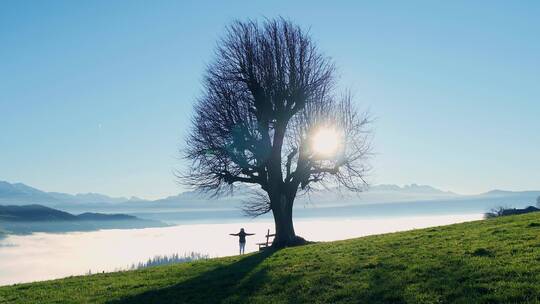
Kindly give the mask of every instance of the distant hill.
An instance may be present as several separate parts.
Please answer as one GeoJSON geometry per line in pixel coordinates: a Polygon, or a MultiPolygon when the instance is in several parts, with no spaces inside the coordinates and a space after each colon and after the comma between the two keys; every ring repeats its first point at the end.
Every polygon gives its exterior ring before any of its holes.
{"type": "Polygon", "coordinates": [[[496,190],[492,190],[487,192],[486,192],[479,195],[479,196],[492,197],[504,197],[517,196],[521,196],[525,195],[527,196],[536,197],[540,196],[540,191],[516,191],[496,190]]]}
{"type": "Polygon", "coordinates": [[[75,215],[62,211],[46,207],[41,205],[34,204],[30,205],[16,206],[12,205],[4,206],[0,205],[0,221],[7,221],[11,222],[20,221],[73,221],[79,219],[75,215]]]}
{"type": "Polygon", "coordinates": [[[121,214],[84,213],[76,215],[66,212],[41,205],[34,204],[30,205],[16,206],[12,205],[4,206],[0,205],[0,230],[9,233],[22,234],[36,232],[56,232],[85,231],[101,229],[110,229],[121,228],[125,229],[155,227],[162,227],[167,225],[159,221],[142,219],[131,215],[121,214]]]}
{"type": "Polygon", "coordinates": [[[117,221],[136,220],[140,220],[140,219],[134,216],[123,214],[105,214],[99,213],[85,212],[87,213],[83,213],[76,216],[79,220],[96,221],[117,221]]]}
{"type": "Polygon", "coordinates": [[[122,214],[107,214],[86,212],[79,215],[74,215],[70,213],[44,206],[42,205],[34,204],[32,205],[24,205],[20,206],[10,205],[6,206],[0,205],[0,221],[25,221],[29,222],[42,221],[52,221],[50,222],[59,221],[107,221],[130,220],[141,220],[134,216],[122,214]]]}

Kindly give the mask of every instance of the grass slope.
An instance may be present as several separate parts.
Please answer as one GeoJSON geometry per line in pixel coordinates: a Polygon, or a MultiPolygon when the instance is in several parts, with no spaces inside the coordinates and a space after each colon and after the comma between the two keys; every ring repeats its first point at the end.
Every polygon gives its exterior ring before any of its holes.
{"type": "Polygon", "coordinates": [[[447,226],[290,248],[278,251],[151,268],[143,270],[75,277],[65,279],[4,287],[0,288],[0,303],[302,303],[524,303],[540,303],[540,212],[447,226]]]}

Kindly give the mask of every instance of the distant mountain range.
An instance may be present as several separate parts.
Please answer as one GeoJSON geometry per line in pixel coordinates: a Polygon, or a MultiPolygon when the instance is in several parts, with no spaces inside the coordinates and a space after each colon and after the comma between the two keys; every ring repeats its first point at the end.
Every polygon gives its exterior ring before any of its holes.
{"type": "MultiPolygon", "coordinates": [[[[242,203],[254,199],[254,189],[244,185],[235,188],[233,194],[217,197],[192,191],[156,200],[145,200],[134,198],[114,198],[99,194],[79,194],[75,195],[44,191],[19,183],[0,182],[0,205],[8,205],[13,211],[13,205],[40,205],[40,215],[30,223],[26,221],[7,220],[0,215],[0,239],[3,231],[23,233],[40,231],[45,232],[82,231],[116,228],[137,228],[152,227],[167,224],[206,223],[221,223],[225,221],[245,221],[241,211],[242,203]],[[137,220],[122,220],[136,215],[137,220]]],[[[373,185],[366,192],[356,193],[341,189],[329,189],[298,196],[294,207],[296,218],[352,217],[401,216],[415,216],[441,214],[481,214],[499,207],[522,208],[535,204],[540,191],[513,191],[495,190],[475,195],[462,195],[424,185],[411,184],[406,186],[388,185],[373,185]]]]}
{"type": "MultiPolygon", "coordinates": [[[[73,195],[64,193],[52,192],[46,192],[21,183],[11,183],[0,180],[0,204],[22,205],[29,204],[38,204],[70,211],[113,210],[119,210],[125,212],[155,209],[193,210],[210,209],[238,209],[242,203],[253,198],[253,188],[242,185],[236,187],[232,195],[225,195],[218,197],[214,197],[194,191],[189,191],[157,200],[145,200],[137,198],[111,197],[102,194],[90,193],[73,195]]],[[[501,199],[507,197],[533,197],[540,196],[540,191],[513,191],[493,190],[479,195],[460,195],[449,191],[445,191],[426,185],[413,184],[404,186],[382,184],[371,186],[367,191],[359,193],[336,189],[320,191],[313,191],[308,195],[298,196],[296,206],[307,206],[328,207],[382,203],[393,203],[413,201],[454,200],[469,198],[488,198],[501,199]]]]}
{"type": "Polygon", "coordinates": [[[31,203],[58,204],[64,203],[75,204],[107,203],[107,204],[137,201],[144,201],[136,197],[127,198],[121,197],[110,197],[106,195],[94,193],[86,193],[73,195],[64,193],[54,192],[46,192],[32,187],[22,183],[11,183],[3,181],[0,181],[0,202],[5,204],[10,203],[16,204],[31,203]]]}

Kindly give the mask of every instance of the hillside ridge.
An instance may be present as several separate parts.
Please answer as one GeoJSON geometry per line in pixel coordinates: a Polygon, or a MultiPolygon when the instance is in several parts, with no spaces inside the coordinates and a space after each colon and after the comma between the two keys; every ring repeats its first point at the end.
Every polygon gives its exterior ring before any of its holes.
{"type": "Polygon", "coordinates": [[[142,270],[73,277],[60,280],[0,287],[0,303],[45,303],[66,302],[89,303],[352,303],[534,303],[540,301],[540,229],[540,213],[521,215],[373,236],[334,242],[320,243],[274,251],[181,264],[156,267],[142,270]]]}

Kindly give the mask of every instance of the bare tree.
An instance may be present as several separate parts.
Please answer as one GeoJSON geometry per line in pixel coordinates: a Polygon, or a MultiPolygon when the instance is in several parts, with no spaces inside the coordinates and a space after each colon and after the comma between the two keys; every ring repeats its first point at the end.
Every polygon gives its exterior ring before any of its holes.
{"type": "Polygon", "coordinates": [[[362,191],[367,184],[364,178],[368,169],[366,162],[370,150],[369,135],[369,121],[366,115],[358,112],[353,106],[350,94],[335,94],[335,68],[333,62],[319,51],[309,35],[299,27],[284,19],[267,20],[261,24],[255,21],[233,22],[227,29],[226,34],[218,44],[214,60],[207,68],[204,80],[204,93],[196,103],[192,129],[187,140],[185,157],[192,161],[191,168],[181,174],[182,181],[201,190],[219,194],[231,189],[235,183],[249,183],[260,189],[255,199],[246,204],[245,210],[249,215],[256,216],[272,211],[274,217],[276,235],[273,246],[282,247],[303,243],[304,239],[295,235],[292,218],[293,204],[298,193],[309,191],[315,185],[339,185],[355,191],[362,191]],[[333,141],[329,152],[316,148],[326,141],[333,141]],[[317,136],[324,131],[327,136],[317,136]]]}
{"type": "Polygon", "coordinates": [[[540,196],[538,196],[536,200],[536,204],[539,209],[540,207],[540,196]]]}
{"type": "Polygon", "coordinates": [[[494,218],[502,216],[504,216],[506,212],[507,213],[508,210],[511,210],[510,207],[504,206],[500,206],[493,208],[488,212],[484,213],[484,217],[485,219],[494,218]]]}

